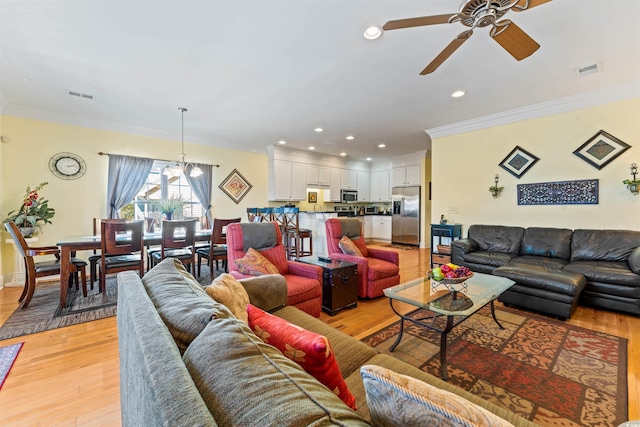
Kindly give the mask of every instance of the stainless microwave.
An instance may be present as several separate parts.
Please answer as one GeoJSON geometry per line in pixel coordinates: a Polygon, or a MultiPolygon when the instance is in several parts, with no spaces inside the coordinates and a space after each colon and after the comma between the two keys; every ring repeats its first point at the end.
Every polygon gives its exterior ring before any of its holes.
{"type": "Polygon", "coordinates": [[[340,199],[342,203],[351,203],[356,202],[358,201],[357,196],[357,191],[355,190],[341,190],[341,199],[340,199]]]}

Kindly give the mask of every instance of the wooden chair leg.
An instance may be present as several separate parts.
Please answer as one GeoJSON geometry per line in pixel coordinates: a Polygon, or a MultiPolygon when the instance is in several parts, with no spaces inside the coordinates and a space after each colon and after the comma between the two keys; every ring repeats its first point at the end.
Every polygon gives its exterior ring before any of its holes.
{"type": "Polygon", "coordinates": [[[35,277],[30,276],[29,274],[28,283],[28,289],[26,297],[22,306],[22,309],[26,309],[28,306],[31,300],[35,290],[36,282],[35,277]]]}
{"type": "Polygon", "coordinates": [[[81,272],[80,270],[82,283],[83,296],[86,298],[87,296],[87,283],[86,268],[84,267],[82,267],[81,272]]]}

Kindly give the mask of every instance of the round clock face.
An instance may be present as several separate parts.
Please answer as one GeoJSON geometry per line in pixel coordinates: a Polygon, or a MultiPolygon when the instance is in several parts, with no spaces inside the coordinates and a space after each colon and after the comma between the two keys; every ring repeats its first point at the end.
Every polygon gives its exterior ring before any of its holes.
{"type": "Polygon", "coordinates": [[[77,155],[72,153],[64,152],[52,156],[49,162],[49,167],[52,173],[56,176],[63,179],[77,179],[84,175],[86,169],[86,165],[83,159],[77,155]]]}

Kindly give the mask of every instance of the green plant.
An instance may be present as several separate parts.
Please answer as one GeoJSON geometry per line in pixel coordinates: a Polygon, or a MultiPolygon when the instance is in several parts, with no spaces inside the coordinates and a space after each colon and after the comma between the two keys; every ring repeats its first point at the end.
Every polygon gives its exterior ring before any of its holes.
{"type": "Polygon", "coordinates": [[[154,204],[162,213],[172,213],[181,210],[184,204],[184,200],[180,197],[175,197],[171,197],[166,199],[157,200],[154,204]]]}
{"type": "Polygon", "coordinates": [[[49,183],[44,182],[32,189],[28,186],[25,193],[22,204],[18,210],[10,211],[5,221],[11,220],[20,227],[30,227],[40,225],[37,221],[41,221],[45,224],[51,224],[51,219],[55,214],[55,209],[49,207],[47,199],[40,198],[39,191],[49,183]]]}
{"type": "Polygon", "coordinates": [[[640,185],[640,180],[632,180],[626,179],[621,182],[626,185],[633,185],[637,186],[640,185]]]}

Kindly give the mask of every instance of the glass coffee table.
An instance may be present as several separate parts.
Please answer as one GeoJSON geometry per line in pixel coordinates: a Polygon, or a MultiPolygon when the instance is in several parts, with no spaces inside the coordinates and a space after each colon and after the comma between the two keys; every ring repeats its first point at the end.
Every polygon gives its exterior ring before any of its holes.
{"type": "Polygon", "coordinates": [[[400,317],[400,332],[394,344],[389,349],[393,352],[402,339],[405,319],[406,320],[440,333],[440,352],[441,374],[444,381],[449,379],[446,359],[447,335],[451,330],[485,306],[490,303],[492,317],[500,328],[504,329],[495,316],[494,301],[506,290],[512,286],[515,282],[507,278],[474,272],[474,276],[462,283],[456,284],[445,284],[432,280],[428,277],[421,278],[385,289],[384,293],[389,299],[392,310],[400,317]],[[422,309],[430,310],[433,314],[422,318],[414,319],[398,312],[394,306],[394,301],[400,301],[422,309]],[[441,317],[446,317],[446,321],[436,324],[436,320],[441,317]]]}

